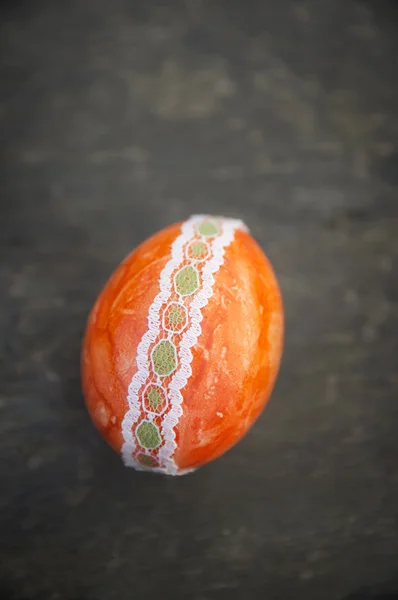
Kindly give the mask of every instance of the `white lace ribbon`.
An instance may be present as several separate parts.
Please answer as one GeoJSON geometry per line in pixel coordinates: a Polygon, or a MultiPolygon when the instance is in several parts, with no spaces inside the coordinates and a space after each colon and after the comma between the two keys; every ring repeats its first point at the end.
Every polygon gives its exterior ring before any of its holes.
{"type": "Polygon", "coordinates": [[[223,264],[225,250],[233,240],[237,229],[247,230],[242,221],[233,219],[217,218],[204,215],[195,215],[183,223],[180,235],[175,239],[171,247],[171,257],[160,274],[159,283],[160,290],[149,308],[148,317],[148,328],[137,347],[136,360],[137,369],[129,385],[127,398],[128,408],[122,423],[122,433],[124,441],[122,448],[122,456],[126,466],[141,470],[150,467],[151,471],[175,475],[187,472],[179,469],[173,458],[176,448],[176,429],[183,412],[183,390],[192,374],[191,365],[193,359],[191,348],[196,344],[201,333],[202,310],[212,296],[215,275],[223,264]],[[164,312],[176,292],[174,278],[179,268],[189,265],[195,268],[198,263],[196,259],[188,256],[189,245],[197,240],[211,249],[202,261],[199,286],[195,293],[187,295],[188,302],[184,306],[188,318],[184,331],[175,347],[177,359],[177,365],[169,380],[166,392],[169,404],[162,416],[161,425],[156,428],[160,438],[158,447],[150,452],[142,447],[136,433],[137,423],[147,419],[151,422],[151,414],[148,418],[143,409],[142,400],[143,391],[156,376],[151,359],[151,352],[156,341],[161,337],[165,340],[171,340],[172,335],[164,326],[164,312]],[[217,233],[200,234],[200,225],[209,221],[217,226],[217,233]],[[144,465],[137,457],[142,455],[154,464],[144,465]]]}

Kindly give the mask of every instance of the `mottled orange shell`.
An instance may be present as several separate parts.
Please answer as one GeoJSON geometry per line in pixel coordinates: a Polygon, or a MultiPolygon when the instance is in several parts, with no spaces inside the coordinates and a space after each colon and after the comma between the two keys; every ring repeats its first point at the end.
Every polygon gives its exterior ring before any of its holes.
{"type": "MultiPolygon", "coordinates": [[[[283,308],[281,295],[273,269],[260,247],[248,233],[238,229],[231,244],[226,248],[224,262],[215,277],[212,297],[203,309],[202,333],[193,349],[192,374],[183,391],[183,413],[176,428],[177,449],[173,458],[180,470],[196,468],[222,455],[243,437],[262,411],[271,393],[279,369],[283,342],[283,308]]],[[[137,368],[136,357],[137,347],[148,326],[148,310],[159,290],[159,275],[170,257],[172,243],[181,231],[181,222],[168,227],[146,240],[125,259],[115,271],[100,294],[89,317],[82,350],[82,382],[87,408],[96,427],[111,447],[120,453],[123,442],[121,425],[128,406],[126,397],[129,384],[137,368]]]]}

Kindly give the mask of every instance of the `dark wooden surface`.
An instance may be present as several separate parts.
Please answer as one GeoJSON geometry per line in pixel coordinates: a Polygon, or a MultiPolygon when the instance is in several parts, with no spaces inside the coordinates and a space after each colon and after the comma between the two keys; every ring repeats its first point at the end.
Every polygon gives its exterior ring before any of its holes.
{"type": "Polygon", "coordinates": [[[154,598],[205,600],[277,599],[312,600],[375,599],[398,590],[398,354],[397,341],[398,321],[398,10],[397,3],[326,0],[139,2],[116,0],[8,2],[1,8],[1,196],[0,597],[12,600],[150,600],[154,598]],[[283,366],[271,402],[246,439],[221,460],[185,478],[161,478],[126,470],[93,429],[83,406],[79,377],[79,352],[86,316],[100,288],[120,260],[149,233],[199,210],[243,218],[274,264],[285,298],[287,334],[283,366]]]}

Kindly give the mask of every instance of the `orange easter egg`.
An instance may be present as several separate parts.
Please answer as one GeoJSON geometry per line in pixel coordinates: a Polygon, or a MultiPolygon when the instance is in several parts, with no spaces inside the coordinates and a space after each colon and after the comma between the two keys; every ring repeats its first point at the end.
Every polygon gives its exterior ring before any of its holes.
{"type": "Polygon", "coordinates": [[[100,294],[89,317],[82,350],[82,382],[87,408],[95,425],[112,448],[121,455],[126,466],[174,475],[188,472],[219,457],[239,441],[255,422],[269,398],[278,373],[283,346],[283,304],[276,277],[267,258],[241,221],[227,218],[197,215],[182,223],[171,225],[146,240],[120,264],[100,294]]]}

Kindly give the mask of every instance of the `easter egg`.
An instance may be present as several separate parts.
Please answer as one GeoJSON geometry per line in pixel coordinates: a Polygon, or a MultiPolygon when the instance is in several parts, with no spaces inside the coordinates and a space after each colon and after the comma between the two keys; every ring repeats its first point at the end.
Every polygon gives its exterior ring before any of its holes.
{"type": "Polygon", "coordinates": [[[175,475],[187,473],[223,455],[245,435],[261,413],[271,394],[278,373],[283,347],[283,304],[277,280],[271,264],[241,220],[196,214],[184,222],[168,226],[142,243],[118,266],[99,295],[89,316],[83,343],[81,360],[83,393],[90,416],[103,438],[120,455],[126,466],[154,472],[175,475]]]}

